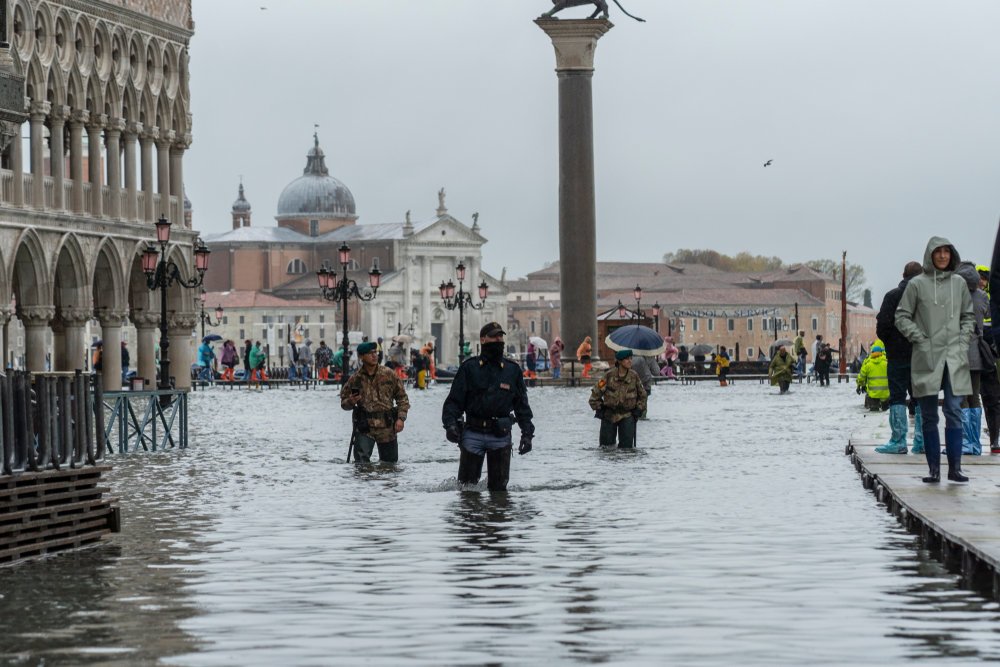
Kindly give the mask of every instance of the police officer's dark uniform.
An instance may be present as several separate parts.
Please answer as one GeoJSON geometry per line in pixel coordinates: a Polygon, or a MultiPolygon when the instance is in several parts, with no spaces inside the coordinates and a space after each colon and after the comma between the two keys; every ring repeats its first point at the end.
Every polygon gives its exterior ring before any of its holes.
{"type": "Polygon", "coordinates": [[[490,322],[480,330],[481,354],[467,360],[460,366],[443,407],[442,417],[448,440],[458,444],[461,452],[458,479],[459,483],[472,484],[477,483],[481,475],[484,456],[488,464],[488,486],[491,491],[504,491],[507,487],[512,446],[511,426],[516,422],[521,432],[519,455],[531,451],[534,428],[521,366],[503,357],[504,345],[502,337],[505,333],[499,323],[490,322]]]}

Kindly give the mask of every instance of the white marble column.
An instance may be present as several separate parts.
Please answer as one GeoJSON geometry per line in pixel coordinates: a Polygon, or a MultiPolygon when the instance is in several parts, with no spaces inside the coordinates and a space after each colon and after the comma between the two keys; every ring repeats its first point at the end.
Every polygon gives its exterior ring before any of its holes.
{"type": "Polygon", "coordinates": [[[422,255],[421,260],[421,341],[426,342],[431,334],[431,330],[432,314],[430,302],[431,294],[431,278],[432,258],[422,255]]]}
{"type": "Polygon", "coordinates": [[[144,378],[144,390],[153,390],[157,389],[156,380],[157,367],[156,348],[159,338],[159,314],[148,312],[134,312],[131,320],[137,331],[137,359],[135,365],[137,372],[137,376],[144,378]]]}
{"type": "Polygon", "coordinates": [[[103,347],[102,360],[103,386],[105,391],[122,391],[121,343],[122,339],[122,324],[125,318],[125,312],[110,310],[105,310],[98,313],[98,317],[101,326],[103,347]]]}
{"type": "Polygon", "coordinates": [[[16,206],[23,206],[24,202],[23,189],[23,147],[22,130],[19,125],[16,136],[12,142],[10,156],[11,160],[12,180],[12,184],[11,203],[16,206]]]}
{"type": "Polygon", "coordinates": [[[51,306],[18,306],[18,315],[25,329],[25,361],[27,370],[33,372],[45,372],[46,340],[49,329],[50,323],[55,314],[55,308],[51,306]]]}
{"type": "Polygon", "coordinates": [[[53,192],[52,207],[56,210],[65,210],[66,206],[64,194],[65,164],[65,148],[64,144],[65,124],[70,112],[70,107],[58,104],[52,111],[50,118],[50,167],[53,183],[53,192]]]}
{"type": "Polygon", "coordinates": [[[85,361],[88,349],[88,344],[86,338],[86,326],[92,315],[92,310],[88,308],[72,307],[64,307],[59,310],[58,315],[61,343],[55,344],[55,358],[52,368],[57,371],[72,371],[85,368],[85,361]]]}
{"type": "Polygon", "coordinates": [[[126,192],[125,213],[124,217],[128,220],[138,220],[140,213],[138,209],[137,184],[136,144],[139,135],[143,130],[142,123],[128,123],[125,129],[124,138],[124,181],[126,192]]]}
{"type": "MultiPolygon", "coordinates": [[[[160,197],[159,208],[156,213],[170,219],[171,213],[169,204],[170,200],[170,158],[171,146],[175,133],[171,131],[161,131],[159,139],[156,143],[157,154],[158,190],[160,197]]],[[[182,226],[182,221],[171,220],[171,222],[182,226]]]]}
{"type": "MultiPolygon", "coordinates": [[[[181,138],[179,142],[172,144],[170,151],[170,197],[176,197],[179,205],[182,216],[183,214],[183,203],[184,199],[183,182],[183,158],[188,144],[181,138]]],[[[182,223],[183,219],[172,222],[182,223]]]]}
{"type": "Polygon", "coordinates": [[[70,175],[72,183],[71,210],[75,213],[85,213],[85,202],[83,182],[83,134],[84,128],[89,118],[89,112],[77,110],[72,113],[70,120],[70,175]]]}
{"type": "Polygon", "coordinates": [[[121,160],[120,137],[126,123],[121,119],[113,118],[108,121],[107,128],[105,132],[107,169],[107,179],[109,190],[109,206],[108,215],[114,219],[122,219],[121,192],[121,160]]]}
{"type": "Polygon", "coordinates": [[[141,187],[144,194],[144,206],[140,218],[149,222],[155,221],[153,171],[153,160],[152,153],[154,142],[158,134],[158,128],[150,126],[140,139],[141,149],[141,187]]]}
{"type": "Polygon", "coordinates": [[[9,345],[8,328],[13,312],[9,306],[0,308],[0,356],[0,368],[6,368],[9,351],[9,345]]]}
{"type": "Polygon", "coordinates": [[[170,317],[168,333],[169,339],[170,371],[175,380],[174,388],[188,391],[191,387],[191,366],[192,362],[191,335],[197,323],[197,316],[193,314],[177,314],[170,317]]]}
{"type": "Polygon", "coordinates": [[[107,116],[103,114],[95,114],[86,128],[88,135],[88,178],[90,185],[90,196],[89,209],[92,216],[96,218],[103,217],[103,173],[101,157],[103,127],[107,120],[107,116]]]}
{"type": "Polygon", "coordinates": [[[30,110],[30,167],[32,175],[32,206],[37,209],[44,209],[44,183],[45,179],[44,158],[44,122],[51,106],[48,102],[32,102],[30,110]]]}

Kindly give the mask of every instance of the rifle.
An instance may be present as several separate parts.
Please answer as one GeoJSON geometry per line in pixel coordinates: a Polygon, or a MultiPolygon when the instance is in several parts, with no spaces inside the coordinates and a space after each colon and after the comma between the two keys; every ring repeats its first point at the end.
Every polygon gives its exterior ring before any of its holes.
{"type": "Polygon", "coordinates": [[[349,447],[345,463],[350,463],[353,450],[357,437],[357,429],[356,424],[352,421],[352,432],[350,440],[349,447]]]}

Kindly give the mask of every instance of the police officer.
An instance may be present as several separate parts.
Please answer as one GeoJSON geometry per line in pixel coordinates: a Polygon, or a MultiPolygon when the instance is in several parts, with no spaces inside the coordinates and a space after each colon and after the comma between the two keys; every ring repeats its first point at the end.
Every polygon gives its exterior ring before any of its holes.
{"type": "Polygon", "coordinates": [[[354,411],[354,449],[356,462],[368,462],[377,444],[380,462],[396,462],[398,458],[397,434],[403,430],[410,405],[401,379],[390,369],[378,364],[378,345],[373,342],[364,342],[356,347],[362,367],[343,385],[340,396],[342,409],[354,411]]]}
{"type": "Polygon", "coordinates": [[[454,377],[449,394],[443,406],[442,417],[447,439],[460,447],[458,482],[465,484],[476,484],[480,478],[484,457],[488,464],[488,488],[492,491],[505,491],[509,480],[509,469],[512,450],[512,426],[516,421],[520,430],[519,455],[531,452],[534,429],[526,388],[519,365],[504,358],[504,331],[498,322],[489,322],[480,330],[481,352],[463,363],[454,377]]]}
{"type": "Polygon", "coordinates": [[[593,388],[589,402],[590,406],[601,421],[599,445],[611,447],[615,445],[617,440],[619,448],[632,448],[635,443],[635,422],[645,412],[647,405],[647,394],[637,373],[631,368],[633,352],[627,349],[615,353],[615,364],[593,388]]]}

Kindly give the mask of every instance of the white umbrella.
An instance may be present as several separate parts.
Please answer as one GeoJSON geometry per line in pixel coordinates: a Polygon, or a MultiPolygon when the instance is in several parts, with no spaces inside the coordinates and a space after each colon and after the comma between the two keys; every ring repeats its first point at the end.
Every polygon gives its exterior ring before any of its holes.
{"type": "Polygon", "coordinates": [[[536,336],[532,336],[528,338],[529,343],[530,343],[540,350],[548,350],[548,343],[543,339],[536,336]]]}

